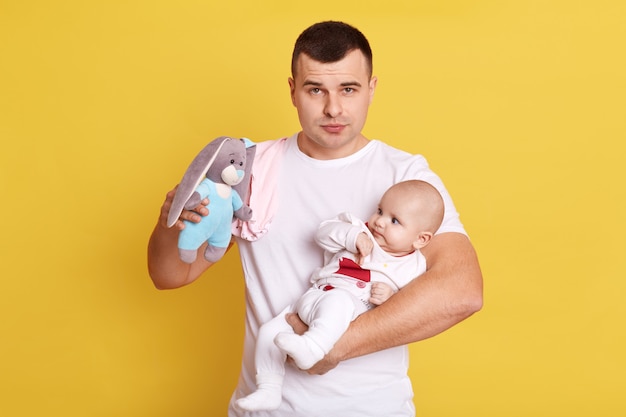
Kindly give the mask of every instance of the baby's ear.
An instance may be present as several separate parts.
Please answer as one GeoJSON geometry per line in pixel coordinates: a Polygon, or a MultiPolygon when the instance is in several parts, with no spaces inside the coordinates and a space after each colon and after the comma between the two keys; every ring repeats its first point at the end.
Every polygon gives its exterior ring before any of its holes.
{"type": "Polygon", "coordinates": [[[425,231],[421,231],[418,235],[416,239],[413,244],[414,248],[417,250],[422,248],[428,244],[432,238],[433,237],[433,233],[425,231]]]}

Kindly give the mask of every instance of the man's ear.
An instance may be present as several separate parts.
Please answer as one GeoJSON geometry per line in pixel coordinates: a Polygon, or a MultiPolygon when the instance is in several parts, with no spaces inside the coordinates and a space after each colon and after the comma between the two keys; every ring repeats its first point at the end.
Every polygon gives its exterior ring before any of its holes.
{"type": "Polygon", "coordinates": [[[292,103],[294,106],[296,105],[295,100],[295,80],[292,78],[288,78],[288,82],[290,87],[290,94],[292,102],[292,103]]]}
{"type": "Polygon", "coordinates": [[[413,247],[417,250],[422,248],[428,244],[432,238],[433,237],[433,233],[425,231],[421,232],[420,232],[413,244],[413,247]]]}
{"type": "Polygon", "coordinates": [[[371,105],[372,102],[374,97],[375,90],[377,85],[377,81],[378,81],[377,77],[373,76],[370,80],[369,85],[369,104],[371,105]]]}

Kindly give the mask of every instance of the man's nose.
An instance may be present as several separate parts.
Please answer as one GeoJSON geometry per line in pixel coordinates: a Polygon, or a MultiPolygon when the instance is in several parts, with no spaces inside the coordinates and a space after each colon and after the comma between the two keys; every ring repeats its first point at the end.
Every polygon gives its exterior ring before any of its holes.
{"type": "Polygon", "coordinates": [[[341,114],[342,110],[340,98],[333,94],[328,94],[324,111],[326,116],[330,118],[336,118],[341,114]]]}

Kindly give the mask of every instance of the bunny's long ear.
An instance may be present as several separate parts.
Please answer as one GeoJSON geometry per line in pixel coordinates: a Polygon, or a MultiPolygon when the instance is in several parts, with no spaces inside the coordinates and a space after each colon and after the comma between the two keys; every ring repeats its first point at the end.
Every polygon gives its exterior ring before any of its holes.
{"type": "Polygon", "coordinates": [[[245,144],[246,150],[246,162],[244,172],[245,172],[243,180],[239,183],[233,187],[237,192],[240,196],[244,203],[248,204],[248,199],[250,188],[250,182],[253,163],[256,150],[256,144],[247,138],[242,138],[241,141],[245,144]]]}
{"type": "Polygon", "coordinates": [[[167,226],[171,227],[175,224],[183,210],[186,203],[202,180],[205,178],[207,172],[217,156],[225,142],[232,138],[221,136],[208,143],[198,154],[193,160],[186,171],[178,187],[168,214],[167,226]]]}

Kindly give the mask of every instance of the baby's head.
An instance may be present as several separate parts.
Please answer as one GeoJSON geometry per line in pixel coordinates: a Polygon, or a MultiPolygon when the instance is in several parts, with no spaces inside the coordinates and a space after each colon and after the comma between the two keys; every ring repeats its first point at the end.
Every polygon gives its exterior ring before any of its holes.
{"type": "Polygon", "coordinates": [[[388,253],[398,256],[406,255],[427,245],[442,223],[444,212],[444,204],[440,194],[434,187],[426,182],[418,180],[409,180],[395,184],[386,191],[380,201],[377,211],[369,219],[368,226],[379,246],[388,253]]]}

